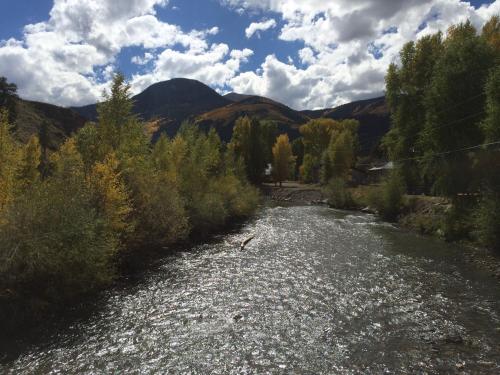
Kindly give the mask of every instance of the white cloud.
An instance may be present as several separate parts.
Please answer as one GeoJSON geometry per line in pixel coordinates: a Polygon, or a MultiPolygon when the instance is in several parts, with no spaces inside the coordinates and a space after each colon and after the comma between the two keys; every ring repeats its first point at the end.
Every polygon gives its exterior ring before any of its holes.
{"type": "Polygon", "coordinates": [[[163,22],[156,17],[156,7],[166,7],[168,0],[130,0],[124,1],[102,0],[55,0],[48,21],[25,26],[22,40],[12,39],[0,42],[0,74],[17,84],[21,97],[62,105],[81,105],[95,102],[100,99],[102,90],[108,86],[119,53],[126,47],[137,47],[143,50],[144,56],[134,56],[131,61],[135,64],[152,67],[141,76],[134,77],[134,87],[137,91],[144,86],[137,83],[175,76],[187,76],[196,77],[214,86],[221,85],[234,76],[249,56],[248,51],[230,51],[226,44],[211,44],[208,39],[219,32],[219,27],[202,30],[183,31],[179,26],[163,22]]]}
{"type": "Polygon", "coordinates": [[[146,65],[151,61],[154,59],[154,55],[152,53],[146,52],[143,57],[139,56],[136,56],[132,57],[131,62],[137,65],[146,65]]]}
{"type": "Polygon", "coordinates": [[[272,28],[274,28],[278,25],[274,19],[269,19],[269,20],[256,23],[252,23],[246,28],[245,32],[246,38],[250,38],[255,34],[259,35],[259,32],[264,31],[266,31],[272,28]]]}
{"type": "Polygon", "coordinates": [[[329,107],[349,101],[383,94],[385,73],[390,62],[397,61],[400,49],[406,42],[439,30],[444,31],[452,24],[470,19],[477,28],[481,27],[488,18],[500,12],[500,0],[476,9],[469,2],[457,0],[393,0],[389,1],[369,0],[220,0],[235,9],[243,8],[263,13],[274,12],[280,15],[284,24],[280,31],[280,39],[289,42],[302,42],[306,46],[296,53],[304,67],[300,68],[280,61],[273,55],[268,56],[257,72],[242,72],[231,80],[234,90],[244,93],[253,93],[274,98],[298,109],[329,107]]]}

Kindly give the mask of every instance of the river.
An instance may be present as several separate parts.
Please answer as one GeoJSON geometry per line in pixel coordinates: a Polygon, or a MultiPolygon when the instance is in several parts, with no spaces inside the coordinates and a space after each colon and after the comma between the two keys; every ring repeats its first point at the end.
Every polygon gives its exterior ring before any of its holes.
{"type": "Polygon", "coordinates": [[[194,247],[163,259],[138,282],[110,290],[100,298],[93,313],[24,349],[18,358],[0,363],[0,373],[14,374],[96,374],[103,373],[233,374],[274,373],[278,374],[469,373],[493,374],[500,372],[500,285],[497,281],[462,261],[460,247],[402,231],[379,221],[370,215],[340,212],[323,207],[268,207],[237,232],[224,235],[209,243],[194,247]],[[243,252],[239,244],[250,235],[256,235],[243,252]]]}

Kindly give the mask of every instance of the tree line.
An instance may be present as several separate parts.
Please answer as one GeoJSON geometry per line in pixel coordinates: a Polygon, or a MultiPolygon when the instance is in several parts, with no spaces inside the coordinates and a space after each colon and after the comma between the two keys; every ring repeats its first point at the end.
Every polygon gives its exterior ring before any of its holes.
{"type": "Polygon", "coordinates": [[[446,34],[438,33],[420,38],[417,42],[409,42],[401,50],[399,63],[390,65],[386,78],[386,96],[392,115],[392,128],[383,141],[383,146],[397,167],[392,177],[403,191],[414,194],[428,194],[448,197],[453,204],[446,227],[449,238],[476,237],[485,245],[492,247],[500,247],[500,154],[499,150],[500,136],[500,17],[491,17],[479,33],[469,21],[450,27],[446,34]]]}
{"type": "Polygon", "coordinates": [[[99,106],[97,123],[88,123],[54,152],[41,148],[39,136],[32,136],[27,144],[19,144],[13,136],[9,106],[3,105],[0,112],[0,309],[4,319],[20,314],[19,305],[26,312],[77,299],[108,284],[117,276],[120,260],[128,256],[140,254],[150,247],[161,249],[192,236],[205,236],[225,226],[230,219],[243,218],[252,214],[259,204],[259,192],[247,181],[244,163],[238,155],[237,147],[225,147],[213,129],[207,135],[188,123],[184,124],[176,137],[172,139],[163,136],[153,145],[145,132],[143,123],[133,114],[129,88],[122,75],[116,75],[110,92],[99,106]]]}

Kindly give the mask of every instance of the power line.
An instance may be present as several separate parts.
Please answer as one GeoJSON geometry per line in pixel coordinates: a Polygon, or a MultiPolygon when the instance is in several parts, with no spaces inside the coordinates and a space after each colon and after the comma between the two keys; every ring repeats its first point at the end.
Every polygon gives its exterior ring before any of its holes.
{"type": "MultiPolygon", "coordinates": [[[[427,155],[426,156],[409,158],[402,159],[391,161],[394,163],[398,163],[406,161],[416,161],[424,159],[447,155],[459,152],[462,152],[489,146],[494,145],[500,144],[500,140],[495,142],[485,143],[483,144],[467,147],[449,151],[427,155]]],[[[357,164],[360,166],[369,166],[373,164],[368,163],[364,163],[366,164],[357,164]]]]}

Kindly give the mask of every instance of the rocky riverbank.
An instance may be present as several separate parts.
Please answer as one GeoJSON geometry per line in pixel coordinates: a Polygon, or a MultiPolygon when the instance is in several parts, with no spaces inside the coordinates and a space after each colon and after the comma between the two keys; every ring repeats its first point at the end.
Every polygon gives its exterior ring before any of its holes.
{"type": "Polygon", "coordinates": [[[281,186],[270,184],[263,184],[261,188],[263,195],[274,202],[304,205],[327,204],[326,198],[319,185],[306,185],[293,182],[284,182],[281,186]]]}

